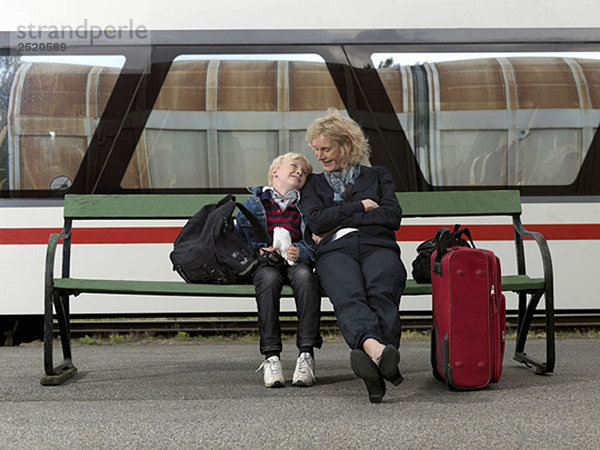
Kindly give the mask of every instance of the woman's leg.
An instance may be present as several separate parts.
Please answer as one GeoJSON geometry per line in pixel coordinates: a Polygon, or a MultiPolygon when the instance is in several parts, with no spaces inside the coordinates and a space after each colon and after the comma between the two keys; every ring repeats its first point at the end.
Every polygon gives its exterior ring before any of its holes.
{"type": "Polygon", "coordinates": [[[316,267],[316,272],[328,296],[333,304],[339,328],[347,343],[353,349],[360,349],[363,341],[370,337],[382,340],[379,325],[379,320],[377,316],[368,305],[365,290],[361,266],[355,246],[350,245],[346,248],[330,252],[319,256],[316,267]]]}
{"type": "Polygon", "coordinates": [[[401,323],[399,317],[399,308],[400,298],[406,282],[406,271],[400,257],[399,252],[395,249],[376,247],[362,246],[363,263],[362,267],[369,306],[373,309],[378,318],[382,339],[378,341],[373,339],[368,339],[363,342],[363,348],[376,364],[383,377],[398,386],[403,380],[398,367],[400,360],[400,355],[398,351],[401,333],[401,323]]]}
{"type": "MultiPolygon", "coordinates": [[[[381,335],[379,341],[382,345],[392,344],[395,348],[399,347],[401,332],[401,324],[399,316],[399,307],[401,295],[406,282],[406,271],[397,251],[388,248],[361,246],[361,252],[363,257],[362,264],[362,274],[364,280],[368,306],[376,314],[381,335]]],[[[377,346],[374,351],[380,354],[383,348],[377,346]]]]}
{"type": "Polygon", "coordinates": [[[364,341],[362,345],[362,349],[368,354],[375,363],[379,363],[378,362],[386,346],[377,340],[373,338],[369,338],[364,341]]]}

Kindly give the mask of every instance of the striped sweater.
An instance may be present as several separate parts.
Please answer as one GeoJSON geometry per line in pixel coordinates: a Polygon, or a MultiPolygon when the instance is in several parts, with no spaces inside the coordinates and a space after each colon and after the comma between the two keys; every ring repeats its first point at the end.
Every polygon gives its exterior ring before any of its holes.
{"type": "Polygon", "coordinates": [[[272,236],[275,227],[283,227],[289,231],[293,243],[302,239],[301,231],[301,215],[294,203],[290,204],[285,210],[281,210],[280,206],[272,199],[264,199],[261,203],[265,209],[267,220],[267,231],[272,236]]]}

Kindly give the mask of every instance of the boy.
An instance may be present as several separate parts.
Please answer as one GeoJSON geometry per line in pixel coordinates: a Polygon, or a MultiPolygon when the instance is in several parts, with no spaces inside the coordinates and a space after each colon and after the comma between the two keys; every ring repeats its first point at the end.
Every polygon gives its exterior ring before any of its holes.
{"type": "MultiPolygon", "coordinates": [[[[313,167],[304,156],[296,153],[288,153],[274,159],[270,167],[268,175],[269,186],[260,186],[249,189],[254,195],[243,204],[260,221],[271,236],[275,227],[282,227],[289,231],[292,242],[286,252],[286,258],[295,264],[282,263],[277,265],[264,264],[257,270],[253,277],[256,293],[260,339],[260,352],[266,357],[258,370],[262,368],[265,387],[283,387],[285,383],[280,358],[282,347],[279,317],[281,289],[284,283],[289,282],[293,289],[298,317],[297,343],[299,354],[291,383],[296,386],[312,386],[315,382],[314,347],[321,348],[322,340],[319,330],[321,296],[318,281],[312,269],[314,256],[312,248],[303,239],[306,230],[299,204],[300,191],[313,167]]],[[[238,213],[236,226],[248,243],[262,253],[274,251],[275,247],[268,247],[266,243],[260,242],[253,232],[251,225],[242,213],[238,213]]]]}

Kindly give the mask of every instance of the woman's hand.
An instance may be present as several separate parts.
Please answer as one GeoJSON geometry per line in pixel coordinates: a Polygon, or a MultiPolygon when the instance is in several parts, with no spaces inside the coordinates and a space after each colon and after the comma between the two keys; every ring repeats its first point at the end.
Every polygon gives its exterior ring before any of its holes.
{"type": "Polygon", "coordinates": [[[299,256],[299,251],[298,247],[292,244],[288,248],[286,252],[286,257],[289,261],[296,262],[299,256]]]}
{"type": "Polygon", "coordinates": [[[365,199],[361,201],[363,205],[365,213],[366,212],[374,209],[379,207],[379,204],[374,201],[370,199],[365,199]]]}

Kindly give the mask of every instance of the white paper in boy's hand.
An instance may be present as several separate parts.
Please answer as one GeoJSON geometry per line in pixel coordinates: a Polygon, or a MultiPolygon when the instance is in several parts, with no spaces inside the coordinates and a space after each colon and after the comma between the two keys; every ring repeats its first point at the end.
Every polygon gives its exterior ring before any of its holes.
{"type": "Polygon", "coordinates": [[[288,230],[282,227],[275,227],[273,233],[273,246],[276,248],[278,253],[286,260],[289,265],[293,265],[296,263],[288,259],[286,255],[286,251],[292,243],[290,234],[288,230]]]}

